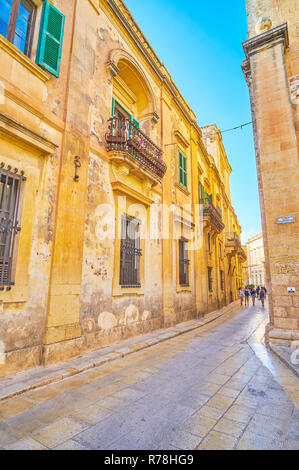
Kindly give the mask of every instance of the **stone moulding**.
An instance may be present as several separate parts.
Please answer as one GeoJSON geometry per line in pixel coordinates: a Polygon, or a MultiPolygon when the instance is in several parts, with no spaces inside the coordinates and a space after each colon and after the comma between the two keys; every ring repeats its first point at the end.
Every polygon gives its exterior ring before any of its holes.
{"type": "Polygon", "coordinates": [[[176,130],[174,134],[176,138],[181,144],[185,148],[189,147],[189,145],[190,145],[188,141],[179,130],[176,130]]]}
{"type": "Polygon", "coordinates": [[[250,87],[252,78],[251,74],[250,61],[247,59],[241,63],[242,70],[245,78],[245,79],[247,83],[248,87],[250,87]]]}
{"type": "Polygon", "coordinates": [[[58,146],[54,143],[50,141],[33,131],[19,123],[3,113],[0,113],[0,134],[8,135],[13,138],[36,148],[46,154],[52,154],[58,146]]]}
{"type": "Polygon", "coordinates": [[[272,47],[278,44],[282,43],[285,49],[289,46],[289,42],[288,29],[287,23],[283,23],[283,24],[269,30],[242,43],[245,54],[247,59],[253,55],[261,51],[262,49],[272,47]]]}
{"type": "Polygon", "coordinates": [[[20,51],[11,43],[7,39],[0,35],[0,48],[10,55],[18,62],[43,82],[50,80],[50,75],[46,72],[39,66],[37,65],[29,58],[20,51]]]}

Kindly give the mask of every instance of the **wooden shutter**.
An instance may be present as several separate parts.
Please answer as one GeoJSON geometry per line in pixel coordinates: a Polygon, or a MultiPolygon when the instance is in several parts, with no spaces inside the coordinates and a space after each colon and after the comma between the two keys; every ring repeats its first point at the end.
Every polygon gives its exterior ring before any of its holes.
{"type": "Polygon", "coordinates": [[[205,194],[204,187],[200,181],[199,177],[198,179],[199,191],[199,201],[200,203],[204,201],[203,200],[205,196],[205,194]]]}
{"type": "Polygon", "coordinates": [[[185,156],[179,151],[178,156],[179,154],[179,183],[186,188],[187,188],[187,160],[185,156]]]}
{"type": "Polygon", "coordinates": [[[186,157],[179,151],[179,183],[186,188],[187,186],[187,170],[186,165],[187,165],[186,161],[186,157]]]}
{"type": "Polygon", "coordinates": [[[40,28],[38,46],[37,50],[36,63],[38,64],[57,77],[59,77],[62,48],[65,16],[60,12],[47,0],[45,0],[43,7],[40,28]]]}
{"type": "Polygon", "coordinates": [[[179,183],[182,184],[183,184],[183,177],[182,160],[182,155],[179,151],[179,183]]]}
{"type": "Polygon", "coordinates": [[[183,184],[187,189],[187,161],[185,156],[183,156],[183,172],[184,180],[183,184]]]}

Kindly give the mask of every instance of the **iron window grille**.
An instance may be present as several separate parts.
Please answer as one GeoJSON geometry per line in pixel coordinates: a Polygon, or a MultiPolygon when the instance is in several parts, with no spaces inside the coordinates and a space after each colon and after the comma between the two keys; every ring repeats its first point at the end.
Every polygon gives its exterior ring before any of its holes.
{"type": "Polygon", "coordinates": [[[181,286],[189,286],[189,266],[190,262],[188,258],[188,241],[184,239],[180,239],[179,242],[179,281],[181,286]]]}
{"type": "Polygon", "coordinates": [[[208,267],[208,288],[209,292],[213,292],[213,283],[212,272],[212,268],[210,267],[208,267]]]}
{"type": "Polygon", "coordinates": [[[5,164],[2,162],[0,165],[0,290],[4,290],[5,286],[9,291],[14,283],[12,280],[12,269],[15,241],[16,234],[22,229],[19,224],[18,215],[22,182],[26,180],[23,171],[19,172],[17,168],[12,169],[12,168],[9,164],[6,169],[4,168],[5,164]]]}
{"type": "Polygon", "coordinates": [[[139,288],[141,287],[140,278],[140,259],[142,255],[142,251],[140,247],[140,235],[141,221],[125,214],[121,218],[121,236],[120,259],[120,285],[124,288],[133,288],[131,287],[139,288]]]}

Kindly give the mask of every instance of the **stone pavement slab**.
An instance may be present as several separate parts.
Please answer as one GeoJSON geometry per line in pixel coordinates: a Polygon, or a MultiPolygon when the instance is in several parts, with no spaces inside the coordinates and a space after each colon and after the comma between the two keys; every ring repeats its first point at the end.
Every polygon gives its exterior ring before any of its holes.
{"type": "Polygon", "coordinates": [[[159,330],[145,335],[141,335],[111,346],[87,353],[82,357],[77,358],[52,366],[46,368],[41,366],[8,376],[0,378],[0,401],[19,395],[27,391],[37,389],[46,385],[58,382],[87,370],[95,368],[142,350],[189,332],[208,324],[219,318],[236,310],[240,304],[237,301],[217,311],[210,313],[203,318],[198,320],[192,320],[167,329],[159,330]]]}
{"type": "Polygon", "coordinates": [[[159,342],[154,346],[64,379],[60,381],[0,402],[5,417],[0,418],[0,449],[100,449],[151,450],[196,449],[200,450],[221,449],[299,449],[299,410],[296,405],[298,394],[298,378],[262,345],[257,334],[266,318],[266,312],[258,308],[253,310],[244,308],[235,315],[225,316],[205,326],[205,336],[195,328],[168,341],[159,342]],[[13,404],[22,399],[17,406],[13,404]]]}

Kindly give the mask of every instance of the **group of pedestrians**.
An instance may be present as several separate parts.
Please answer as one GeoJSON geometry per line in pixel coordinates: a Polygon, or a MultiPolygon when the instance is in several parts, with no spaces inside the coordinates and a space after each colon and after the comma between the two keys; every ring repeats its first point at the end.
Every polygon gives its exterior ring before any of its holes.
{"type": "Polygon", "coordinates": [[[255,306],[256,297],[257,298],[261,301],[262,305],[263,308],[266,296],[267,291],[265,287],[262,287],[258,286],[257,288],[248,286],[244,288],[239,288],[238,295],[240,299],[241,305],[242,306],[245,298],[245,306],[249,306],[249,300],[251,297],[252,305],[253,306],[255,306]]]}

